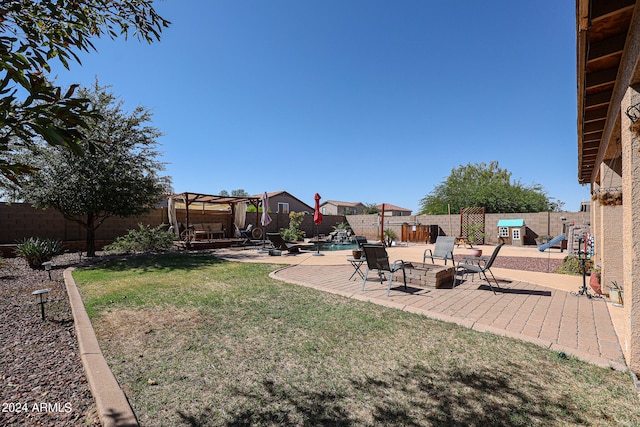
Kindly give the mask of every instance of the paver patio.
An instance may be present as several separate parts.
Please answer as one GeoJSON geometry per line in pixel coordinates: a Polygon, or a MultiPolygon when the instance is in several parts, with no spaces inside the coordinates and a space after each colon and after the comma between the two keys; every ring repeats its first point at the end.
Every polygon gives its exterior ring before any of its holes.
{"type": "MultiPolygon", "coordinates": [[[[454,323],[477,330],[525,340],[603,366],[626,370],[627,366],[616,330],[622,327],[618,308],[611,307],[604,298],[589,298],[575,295],[582,283],[582,277],[498,268],[492,268],[503,290],[494,295],[487,284],[477,278],[463,282],[454,288],[449,287],[441,289],[410,287],[410,292],[405,292],[400,283],[394,283],[390,295],[386,296],[387,284],[381,285],[375,274],[369,276],[365,290],[361,292],[362,280],[349,279],[354,269],[349,263],[350,251],[325,252],[323,256],[314,256],[310,253],[302,253],[294,256],[272,257],[254,250],[215,250],[216,256],[230,260],[245,262],[266,262],[291,264],[271,274],[275,279],[419,314],[454,323]]],[[[551,252],[540,253],[537,249],[504,246],[499,256],[547,258],[564,258],[567,253],[551,252]]],[[[424,249],[434,245],[410,245],[406,247],[388,248],[390,260],[401,259],[413,261],[421,260],[424,249]]],[[[461,247],[455,250],[456,255],[466,255],[468,251],[461,247]]],[[[490,252],[494,247],[486,246],[485,251],[490,252]]]]}

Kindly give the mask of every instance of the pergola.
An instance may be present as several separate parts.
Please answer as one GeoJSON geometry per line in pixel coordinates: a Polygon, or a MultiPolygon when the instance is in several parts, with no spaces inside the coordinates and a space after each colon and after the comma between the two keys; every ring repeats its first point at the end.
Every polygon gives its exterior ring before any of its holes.
{"type": "MultiPolygon", "coordinates": [[[[187,229],[191,226],[190,217],[190,209],[197,205],[201,205],[205,210],[207,206],[220,207],[226,207],[232,217],[236,226],[241,227],[244,225],[239,223],[244,221],[244,217],[239,221],[236,215],[241,204],[246,205],[248,203],[256,207],[256,224],[259,220],[259,210],[258,208],[261,203],[261,199],[249,196],[245,197],[239,197],[216,195],[203,194],[199,193],[184,192],[170,195],[168,205],[170,225],[177,231],[178,227],[175,211],[178,204],[183,204],[186,211],[186,221],[185,228],[187,229]]],[[[244,214],[247,210],[243,209],[240,211],[244,214]]]]}

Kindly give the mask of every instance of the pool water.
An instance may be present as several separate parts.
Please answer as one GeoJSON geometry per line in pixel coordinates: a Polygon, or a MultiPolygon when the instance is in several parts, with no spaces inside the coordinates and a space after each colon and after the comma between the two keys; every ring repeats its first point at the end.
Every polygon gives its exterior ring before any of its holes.
{"type": "Polygon", "coordinates": [[[320,245],[319,251],[329,251],[348,250],[352,250],[360,248],[356,242],[344,244],[340,244],[328,242],[322,242],[318,243],[314,243],[313,246],[308,247],[307,250],[312,251],[318,251],[318,245],[320,245]]]}

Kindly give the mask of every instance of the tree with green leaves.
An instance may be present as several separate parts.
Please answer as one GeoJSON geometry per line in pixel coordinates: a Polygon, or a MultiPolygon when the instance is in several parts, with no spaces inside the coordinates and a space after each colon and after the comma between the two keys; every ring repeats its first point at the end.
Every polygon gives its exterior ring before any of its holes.
{"type": "Polygon", "coordinates": [[[231,195],[233,197],[247,197],[250,195],[243,189],[235,189],[237,190],[232,190],[231,195]]]}
{"type": "Polygon", "coordinates": [[[563,204],[560,200],[552,203],[541,185],[535,184],[527,186],[516,180],[512,182],[511,174],[508,170],[500,168],[497,161],[492,161],[488,164],[484,163],[469,164],[453,169],[446,180],[438,185],[426,196],[420,201],[421,213],[426,214],[447,214],[449,205],[452,212],[459,212],[462,207],[485,207],[487,213],[505,213],[538,212],[559,210],[563,204]]]}
{"type": "Polygon", "coordinates": [[[378,208],[376,203],[365,203],[365,207],[363,211],[364,214],[376,214],[381,212],[382,211],[378,208]]]}
{"type": "Polygon", "coordinates": [[[54,208],[66,218],[77,223],[86,229],[87,256],[95,256],[95,232],[106,219],[113,216],[126,217],[143,214],[155,207],[163,195],[170,192],[170,179],[159,175],[165,165],[158,160],[157,139],[161,134],[157,129],[148,125],[152,116],[148,109],[138,105],[130,114],[122,110],[122,104],[107,88],[99,86],[97,81],[92,89],[79,89],[79,95],[88,99],[103,119],[93,120],[85,134],[85,144],[100,144],[101,149],[78,156],[63,147],[51,147],[45,142],[34,143],[34,147],[16,155],[24,155],[38,169],[25,177],[21,186],[16,186],[15,191],[19,198],[40,208],[54,208]]]}
{"type": "Polygon", "coordinates": [[[152,6],[153,0],[3,0],[0,4],[0,176],[15,183],[21,175],[34,170],[34,166],[21,159],[16,159],[11,153],[23,149],[40,151],[43,147],[36,147],[34,140],[44,141],[51,146],[64,147],[79,155],[86,149],[93,150],[90,138],[84,138],[83,133],[96,118],[98,113],[86,98],[74,95],[78,85],[63,89],[50,81],[51,61],[58,61],[69,70],[71,62],[81,63],[77,53],[95,51],[92,39],[107,36],[113,39],[122,34],[126,39],[131,35],[148,42],[159,40],[162,29],[168,26],[169,22],[158,15],[152,6]]]}

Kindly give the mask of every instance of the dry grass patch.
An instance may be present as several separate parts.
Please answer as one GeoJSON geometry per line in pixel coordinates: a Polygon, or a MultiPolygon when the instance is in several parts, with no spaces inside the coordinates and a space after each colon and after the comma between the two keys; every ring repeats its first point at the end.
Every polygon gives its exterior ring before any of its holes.
{"type": "Polygon", "coordinates": [[[523,342],[474,331],[411,314],[279,282],[267,277],[276,266],[222,262],[183,261],[196,268],[166,270],[159,259],[153,259],[154,268],[137,265],[127,289],[119,288],[118,299],[107,291],[113,282],[105,268],[93,283],[82,272],[77,276],[86,305],[91,308],[103,351],[143,425],[235,426],[240,425],[335,425],[342,426],[405,425],[526,426],[640,425],[637,395],[628,374],[606,370],[572,359],[559,358],[554,352],[523,342]],[[222,286],[196,286],[203,277],[222,286]],[[163,284],[180,280],[181,286],[171,285],[172,297],[163,284]],[[92,294],[91,289],[102,288],[99,297],[92,294]]]}

